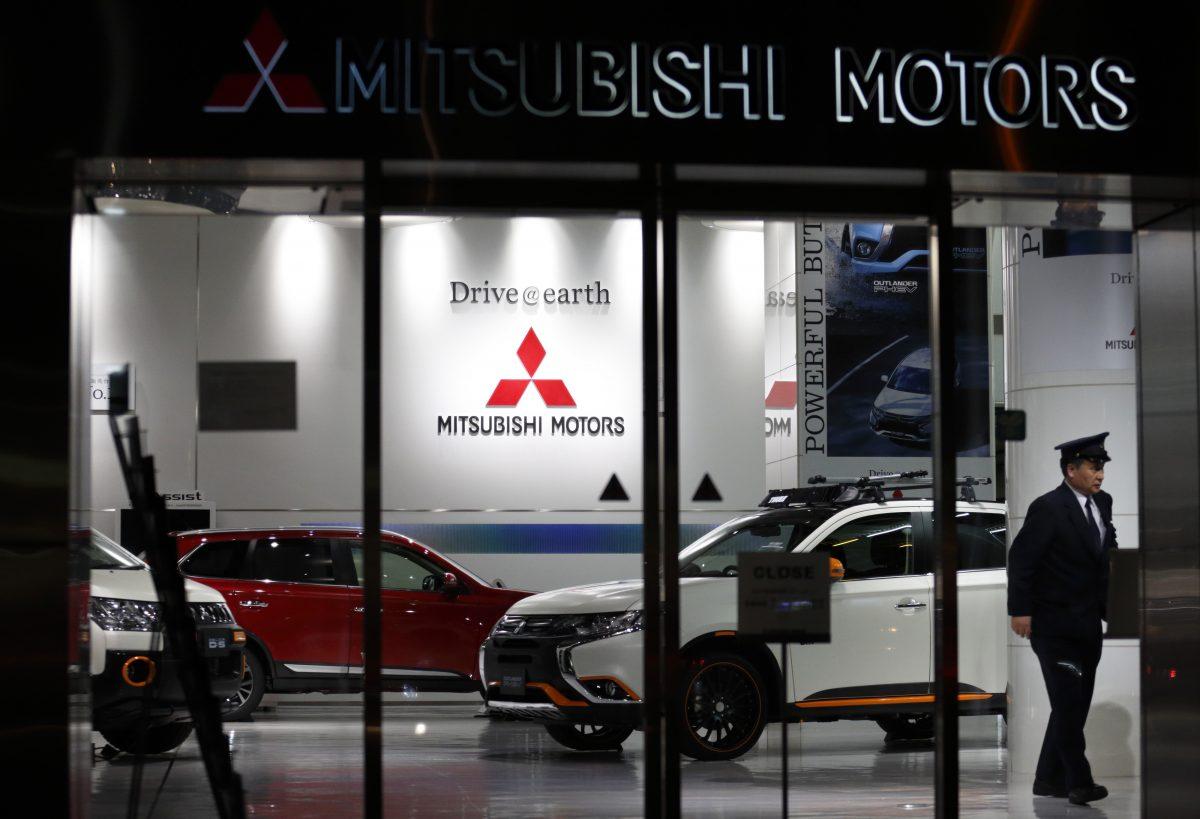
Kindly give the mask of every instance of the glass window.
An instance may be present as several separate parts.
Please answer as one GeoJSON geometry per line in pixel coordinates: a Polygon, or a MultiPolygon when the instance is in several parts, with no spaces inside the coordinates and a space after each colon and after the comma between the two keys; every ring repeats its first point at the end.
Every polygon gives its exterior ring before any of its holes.
{"type": "Polygon", "coordinates": [[[198,547],[183,563],[181,568],[185,575],[216,578],[244,578],[245,562],[249,542],[242,540],[225,541],[209,542],[198,547]]]}
{"type": "Polygon", "coordinates": [[[323,539],[298,539],[264,538],[257,541],[252,558],[251,576],[256,579],[303,583],[322,583],[331,584],[336,582],[329,540],[323,539]]]}
{"type": "MultiPolygon", "coordinates": [[[[381,588],[388,590],[415,591],[437,591],[442,589],[444,572],[439,568],[410,554],[404,550],[384,545],[381,554],[381,588]]],[[[357,578],[362,578],[362,547],[356,543],[350,547],[357,578]]]]}
{"type": "Polygon", "coordinates": [[[907,513],[888,513],[859,518],[838,528],[815,547],[813,551],[824,552],[841,561],[845,570],[844,579],[853,579],[898,576],[916,573],[911,515],[907,513]]]}
{"type": "Polygon", "coordinates": [[[1006,562],[1006,518],[1000,513],[959,512],[957,519],[957,530],[959,546],[959,565],[961,570],[1005,568],[1006,562]]]}
{"type": "Polygon", "coordinates": [[[690,546],[681,556],[680,577],[716,576],[737,576],[738,554],[744,552],[780,552],[794,548],[804,536],[811,532],[815,524],[810,520],[780,522],[779,520],[751,521],[742,520],[719,528],[690,546]]]}
{"type": "Polygon", "coordinates": [[[92,530],[87,549],[89,569],[146,569],[146,564],[119,545],[98,531],[92,530]]]}

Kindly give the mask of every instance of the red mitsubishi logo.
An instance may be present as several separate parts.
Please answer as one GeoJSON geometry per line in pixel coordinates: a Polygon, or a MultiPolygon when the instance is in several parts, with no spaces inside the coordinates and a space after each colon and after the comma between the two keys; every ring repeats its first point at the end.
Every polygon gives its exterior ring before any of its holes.
{"type": "Polygon", "coordinates": [[[556,379],[536,379],[532,378],[546,355],[545,350],[531,327],[517,351],[517,355],[530,377],[525,379],[501,379],[487,402],[487,407],[513,407],[517,405],[529,384],[533,383],[547,407],[576,407],[575,403],[563,380],[556,379]]]}
{"type": "Polygon", "coordinates": [[[767,409],[779,409],[783,410],[794,409],[797,405],[797,394],[796,390],[797,382],[793,381],[776,381],[766,398],[765,403],[767,409]]]}
{"type": "Polygon", "coordinates": [[[246,112],[254,102],[264,86],[268,88],[282,111],[286,113],[322,113],[327,110],[310,79],[302,74],[271,74],[288,44],[271,13],[264,10],[243,43],[256,69],[258,74],[227,74],[220,81],[204,108],[204,112],[246,112]]]}

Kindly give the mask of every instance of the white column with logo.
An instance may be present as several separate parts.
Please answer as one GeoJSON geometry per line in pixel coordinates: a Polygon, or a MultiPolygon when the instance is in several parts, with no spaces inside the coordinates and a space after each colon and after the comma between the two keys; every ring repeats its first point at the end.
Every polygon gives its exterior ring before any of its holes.
{"type": "MultiPolygon", "coordinates": [[[[1112,458],[1103,486],[1114,498],[1114,521],[1121,549],[1138,547],[1137,441],[1136,436],[1135,288],[1131,253],[1081,253],[1087,243],[1076,243],[1068,255],[1048,252],[1047,230],[1010,228],[1004,233],[1002,262],[1005,288],[1006,406],[1027,413],[1027,438],[1007,445],[1007,494],[1010,544],[1022,526],[1029,505],[1036,497],[1055,488],[1062,480],[1054,444],[1109,430],[1106,447],[1112,458]]],[[[1136,639],[1105,639],[1089,718],[1085,729],[1088,757],[1097,781],[1136,774],[1140,769],[1139,645],[1136,639]]],[[[1009,668],[1008,744],[1011,788],[1027,792],[1035,771],[1050,708],[1040,667],[1028,641],[1007,631],[1009,668]]]]}

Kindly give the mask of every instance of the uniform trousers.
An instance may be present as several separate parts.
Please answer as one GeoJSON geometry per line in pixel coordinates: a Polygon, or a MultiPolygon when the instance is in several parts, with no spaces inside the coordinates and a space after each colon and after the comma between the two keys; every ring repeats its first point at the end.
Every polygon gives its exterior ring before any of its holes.
{"type": "Polygon", "coordinates": [[[1102,637],[1098,632],[1095,638],[1069,638],[1031,635],[1031,644],[1040,664],[1049,697],[1051,710],[1036,771],[1037,778],[1050,785],[1064,785],[1068,790],[1095,784],[1085,754],[1084,728],[1092,699],[1096,670],[1102,650],[1102,637]]]}

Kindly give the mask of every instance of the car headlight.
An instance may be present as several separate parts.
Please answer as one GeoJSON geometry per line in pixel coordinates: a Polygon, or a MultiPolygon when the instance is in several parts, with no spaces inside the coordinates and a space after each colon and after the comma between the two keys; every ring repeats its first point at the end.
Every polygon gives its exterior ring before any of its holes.
{"type": "Polygon", "coordinates": [[[572,631],[577,636],[591,638],[604,637],[641,630],[643,613],[640,609],[616,614],[595,614],[566,617],[561,625],[561,631],[572,631]]]}
{"type": "Polygon", "coordinates": [[[869,413],[869,424],[874,425],[879,421],[879,412],[878,408],[873,406],[869,413]]]}
{"type": "Polygon", "coordinates": [[[234,619],[228,607],[223,603],[189,603],[194,622],[198,625],[221,625],[234,623],[234,619]]]}
{"type": "Polygon", "coordinates": [[[157,602],[97,597],[92,597],[89,601],[89,618],[103,629],[109,631],[136,631],[147,632],[157,630],[159,625],[159,606],[157,602]]]}
{"type": "Polygon", "coordinates": [[[582,637],[591,639],[642,630],[642,610],[635,610],[626,612],[576,615],[505,615],[493,628],[490,636],[561,637],[582,637]]]}

